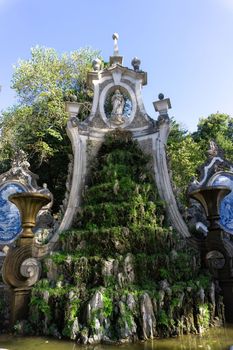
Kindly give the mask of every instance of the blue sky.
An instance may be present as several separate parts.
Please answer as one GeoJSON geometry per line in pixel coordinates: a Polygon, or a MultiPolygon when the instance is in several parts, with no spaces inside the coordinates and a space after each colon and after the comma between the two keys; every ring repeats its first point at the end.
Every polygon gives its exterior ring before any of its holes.
{"type": "Polygon", "coordinates": [[[143,88],[143,94],[146,110],[151,117],[157,117],[151,103],[157,99],[158,93],[163,92],[166,97],[170,97],[172,106],[169,114],[189,130],[194,131],[200,117],[205,117],[217,111],[233,115],[233,0],[102,0],[98,1],[90,0],[0,0],[0,46],[0,84],[2,88],[0,95],[0,110],[4,109],[16,102],[14,98],[14,93],[10,88],[10,82],[13,70],[13,66],[19,58],[26,59],[30,57],[30,48],[36,45],[41,45],[54,48],[59,52],[65,52],[88,46],[101,50],[103,56],[106,61],[113,52],[112,33],[119,32],[119,49],[124,58],[124,65],[129,66],[132,58],[137,55],[141,60],[141,69],[148,72],[148,85],[143,88]]]}

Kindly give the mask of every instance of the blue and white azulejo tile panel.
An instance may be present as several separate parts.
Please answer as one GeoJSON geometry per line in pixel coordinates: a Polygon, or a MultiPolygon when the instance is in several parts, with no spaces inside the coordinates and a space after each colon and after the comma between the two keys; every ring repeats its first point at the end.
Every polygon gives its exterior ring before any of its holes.
{"type": "Polygon", "coordinates": [[[231,192],[222,200],[220,207],[220,224],[224,230],[232,234],[233,234],[233,174],[225,172],[226,173],[221,173],[215,177],[213,182],[212,185],[215,186],[226,186],[230,188],[231,188],[231,192]]]}
{"type": "Polygon", "coordinates": [[[18,235],[21,231],[21,222],[20,215],[19,211],[15,205],[8,200],[8,198],[11,194],[25,192],[25,188],[20,184],[13,182],[9,182],[11,183],[6,183],[0,187],[0,244],[6,244],[14,241],[18,235]]]}

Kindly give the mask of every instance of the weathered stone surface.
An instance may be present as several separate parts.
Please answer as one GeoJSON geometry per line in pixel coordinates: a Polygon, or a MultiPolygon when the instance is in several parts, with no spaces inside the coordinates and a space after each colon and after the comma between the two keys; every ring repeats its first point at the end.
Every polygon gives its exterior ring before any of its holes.
{"type": "Polygon", "coordinates": [[[143,335],[144,339],[151,339],[155,337],[157,333],[156,330],[156,319],[154,314],[153,307],[151,300],[148,294],[146,293],[142,295],[140,302],[140,310],[142,318],[142,325],[143,335]]]}
{"type": "Polygon", "coordinates": [[[129,306],[126,302],[125,298],[123,298],[119,301],[118,305],[119,311],[119,317],[117,323],[119,337],[122,343],[123,339],[125,341],[132,341],[137,339],[138,338],[137,331],[137,326],[134,320],[133,313],[135,304],[134,303],[133,297],[132,296],[130,297],[131,301],[131,311],[129,307],[129,306]]]}

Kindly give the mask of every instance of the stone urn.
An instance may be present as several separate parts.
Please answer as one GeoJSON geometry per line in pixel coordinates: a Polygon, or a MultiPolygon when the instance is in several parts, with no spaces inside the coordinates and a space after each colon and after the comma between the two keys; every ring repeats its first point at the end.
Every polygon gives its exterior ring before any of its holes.
{"type": "Polygon", "coordinates": [[[32,244],[32,240],[34,237],[32,230],[36,223],[36,217],[40,209],[51,201],[51,198],[48,196],[40,193],[26,192],[22,192],[24,193],[19,193],[9,196],[9,200],[16,205],[19,210],[21,215],[22,227],[23,229],[21,233],[17,242],[17,246],[21,246],[27,244],[32,244]]]}
{"type": "Polygon", "coordinates": [[[223,198],[231,192],[231,189],[227,187],[223,186],[210,186],[208,187],[203,187],[196,190],[190,193],[189,196],[193,199],[197,200],[202,206],[204,208],[207,219],[208,220],[210,224],[209,229],[210,231],[214,230],[219,229],[220,210],[220,204],[223,198]]]}

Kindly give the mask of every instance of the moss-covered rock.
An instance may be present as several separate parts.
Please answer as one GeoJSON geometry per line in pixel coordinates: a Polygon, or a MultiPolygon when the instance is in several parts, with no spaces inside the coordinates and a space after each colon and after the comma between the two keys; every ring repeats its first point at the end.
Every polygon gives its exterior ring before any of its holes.
{"type": "Polygon", "coordinates": [[[44,278],[33,288],[30,309],[30,324],[34,333],[68,337],[83,343],[92,343],[118,341],[132,341],[149,338],[171,336],[191,332],[200,332],[214,323],[217,317],[222,320],[222,302],[215,298],[214,286],[208,273],[201,270],[199,254],[189,246],[167,223],[163,204],[160,200],[149,170],[147,166],[149,159],[141,150],[129,132],[116,130],[108,134],[93,165],[91,181],[84,193],[84,205],[78,214],[75,226],[60,236],[60,250],[47,257],[44,262],[44,278]]]}

